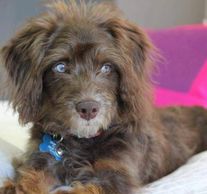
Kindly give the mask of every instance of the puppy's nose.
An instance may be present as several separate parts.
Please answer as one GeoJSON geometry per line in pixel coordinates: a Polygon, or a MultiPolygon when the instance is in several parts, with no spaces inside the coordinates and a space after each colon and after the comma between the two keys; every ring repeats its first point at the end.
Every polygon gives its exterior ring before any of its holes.
{"type": "Polygon", "coordinates": [[[94,101],[84,101],[82,102],[78,102],[80,103],[76,104],[76,110],[79,114],[81,117],[82,118],[88,121],[96,117],[98,113],[100,108],[100,104],[98,102],[94,101]]]}

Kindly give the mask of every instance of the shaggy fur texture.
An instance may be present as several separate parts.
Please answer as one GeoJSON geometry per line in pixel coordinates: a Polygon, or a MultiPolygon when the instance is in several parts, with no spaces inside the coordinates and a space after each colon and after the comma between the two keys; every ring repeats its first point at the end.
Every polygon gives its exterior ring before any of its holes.
{"type": "Polygon", "coordinates": [[[198,107],[190,108],[178,107],[163,109],[157,109],[152,105],[149,74],[151,67],[152,45],[143,31],[138,27],[123,18],[115,8],[107,4],[92,5],[83,3],[79,4],[60,1],[55,1],[46,12],[39,16],[30,20],[1,51],[4,66],[8,75],[8,83],[10,91],[10,101],[15,109],[19,114],[19,119],[22,124],[32,123],[30,144],[23,160],[16,168],[17,174],[13,182],[7,182],[0,192],[2,194],[37,194],[46,194],[50,193],[61,194],[128,194],[146,184],[158,179],[171,172],[184,163],[194,154],[206,149],[207,137],[207,112],[203,109],[198,107]],[[39,152],[38,147],[44,133],[61,135],[64,139],[59,145],[64,151],[62,161],[57,161],[49,154],[39,152]],[[88,102],[98,104],[98,108],[93,109],[93,118],[89,115],[90,119],[83,119],[84,109],[81,114],[76,110],[79,103],[88,102]]]}

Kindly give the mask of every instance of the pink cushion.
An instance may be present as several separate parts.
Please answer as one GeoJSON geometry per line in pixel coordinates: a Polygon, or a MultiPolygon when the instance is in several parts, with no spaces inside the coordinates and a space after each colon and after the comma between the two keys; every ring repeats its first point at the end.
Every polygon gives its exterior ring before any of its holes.
{"type": "Polygon", "coordinates": [[[159,106],[178,105],[183,105],[188,106],[197,105],[207,107],[207,61],[203,68],[200,72],[197,77],[194,81],[191,88],[190,88],[189,92],[179,92],[162,88],[156,87],[155,90],[155,104],[159,106]]]}
{"type": "Polygon", "coordinates": [[[191,26],[187,26],[161,30],[157,31],[150,31],[149,34],[152,40],[161,52],[161,53],[164,58],[164,60],[158,63],[159,74],[155,74],[153,78],[157,84],[155,88],[155,104],[158,106],[181,105],[189,106],[196,105],[207,107],[207,26],[201,25],[193,25],[191,26]]]}

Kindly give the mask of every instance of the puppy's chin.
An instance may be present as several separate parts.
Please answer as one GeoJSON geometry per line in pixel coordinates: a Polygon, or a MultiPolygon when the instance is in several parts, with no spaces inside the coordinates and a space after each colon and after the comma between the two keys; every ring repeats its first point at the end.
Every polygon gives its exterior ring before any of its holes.
{"type": "Polygon", "coordinates": [[[108,125],[104,124],[103,120],[96,118],[89,121],[79,118],[75,118],[71,120],[70,133],[80,138],[91,138],[96,136],[99,135],[100,130],[106,130],[108,125]]]}
{"type": "Polygon", "coordinates": [[[79,138],[91,138],[97,136],[98,136],[99,132],[99,128],[97,128],[97,127],[90,124],[87,126],[82,126],[76,129],[75,128],[71,128],[71,134],[73,134],[73,135],[78,137],[79,138]]]}

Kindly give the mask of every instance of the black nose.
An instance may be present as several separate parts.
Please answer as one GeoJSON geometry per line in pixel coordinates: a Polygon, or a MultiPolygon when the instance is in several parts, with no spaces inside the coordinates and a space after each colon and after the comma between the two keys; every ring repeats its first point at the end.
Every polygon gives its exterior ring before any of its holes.
{"type": "Polygon", "coordinates": [[[100,104],[98,102],[94,101],[83,101],[76,104],[76,110],[79,114],[81,117],[82,118],[89,121],[90,120],[96,117],[98,113],[100,108],[100,104]]]}

